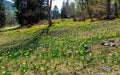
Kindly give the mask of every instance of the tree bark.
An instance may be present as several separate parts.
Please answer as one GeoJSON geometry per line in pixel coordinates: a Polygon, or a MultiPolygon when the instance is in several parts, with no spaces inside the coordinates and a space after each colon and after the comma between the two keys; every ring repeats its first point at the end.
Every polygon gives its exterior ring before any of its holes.
{"type": "Polygon", "coordinates": [[[92,14],[90,10],[88,0],[86,0],[87,10],[89,17],[91,20],[92,23],[93,21],[92,14]]]}
{"type": "Polygon", "coordinates": [[[106,19],[110,19],[110,12],[111,0],[106,0],[106,19]]]}
{"type": "MultiPolygon", "coordinates": [[[[84,10],[83,5],[84,7],[84,2],[83,1],[85,0],[82,0],[82,4],[81,8],[82,10],[82,14],[81,12],[82,16],[81,14],[82,21],[85,21],[84,10]]],[[[81,0],[79,0],[79,1],[80,1],[81,0]]]]}
{"type": "Polygon", "coordinates": [[[117,2],[114,2],[114,15],[117,19],[118,17],[118,7],[117,2]]]}
{"type": "Polygon", "coordinates": [[[50,0],[47,0],[48,12],[48,26],[50,27],[52,24],[51,16],[51,12],[52,0],[48,1],[50,0]]]}

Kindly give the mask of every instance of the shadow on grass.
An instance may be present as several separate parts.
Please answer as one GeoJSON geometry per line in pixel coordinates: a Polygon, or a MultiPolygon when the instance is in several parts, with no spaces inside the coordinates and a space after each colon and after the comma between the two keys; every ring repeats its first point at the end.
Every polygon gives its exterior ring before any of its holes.
{"type": "Polygon", "coordinates": [[[30,54],[39,47],[39,40],[46,35],[48,35],[49,29],[49,27],[45,28],[41,30],[40,30],[35,33],[34,33],[33,37],[34,36],[33,38],[28,40],[25,42],[18,45],[6,47],[0,49],[0,56],[7,56],[9,58],[16,59],[20,56],[22,55],[24,58],[25,54],[25,53],[29,52],[29,54],[30,54]],[[19,52],[23,51],[22,52],[22,53],[19,52]]]}

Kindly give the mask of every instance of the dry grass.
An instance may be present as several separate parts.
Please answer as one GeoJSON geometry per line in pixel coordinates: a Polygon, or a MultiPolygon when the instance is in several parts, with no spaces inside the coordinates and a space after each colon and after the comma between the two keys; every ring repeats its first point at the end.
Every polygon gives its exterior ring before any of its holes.
{"type": "Polygon", "coordinates": [[[9,74],[14,75],[42,75],[47,75],[45,74],[52,75],[119,75],[120,73],[120,63],[119,65],[120,60],[119,55],[120,57],[120,48],[118,44],[119,44],[120,32],[120,23],[118,18],[117,20],[109,21],[98,21],[91,23],[88,20],[84,22],[74,22],[71,20],[64,20],[66,21],[56,20],[52,22],[54,22],[54,26],[52,26],[49,30],[48,34],[44,33],[42,34],[44,35],[39,35],[38,31],[43,29],[44,27],[39,26],[35,26],[31,28],[19,30],[4,32],[0,33],[3,36],[0,36],[0,42],[2,42],[2,44],[0,44],[0,47],[5,47],[10,45],[18,44],[18,47],[14,46],[9,49],[8,48],[2,49],[1,50],[0,58],[0,74],[9,75],[9,74]],[[101,42],[106,41],[104,42],[109,43],[108,40],[113,38],[116,42],[116,46],[114,47],[105,47],[101,45],[101,42]],[[22,43],[20,41],[24,42],[30,40],[31,38],[35,38],[36,39],[32,41],[21,46],[22,43]],[[115,51],[112,53],[108,53],[108,49],[109,50],[112,49],[115,51]],[[88,45],[88,50],[85,50],[84,45],[88,45]],[[103,69],[104,67],[108,69],[108,71],[103,69]]]}

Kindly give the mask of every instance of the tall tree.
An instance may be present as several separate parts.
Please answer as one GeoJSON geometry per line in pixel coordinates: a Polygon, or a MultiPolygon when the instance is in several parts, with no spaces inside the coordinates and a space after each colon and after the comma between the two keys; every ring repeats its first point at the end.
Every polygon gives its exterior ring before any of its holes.
{"type": "Polygon", "coordinates": [[[66,0],[65,6],[67,18],[70,18],[71,11],[70,13],[71,8],[70,10],[69,0],[66,0]]]}
{"type": "Polygon", "coordinates": [[[5,11],[6,15],[6,23],[7,25],[11,25],[15,24],[16,20],[15,17],[14,12],[10,10],[7,10],[5,11]]]}
{"type": "Polygon", "coordinates": [[[119,17],[118,14],[118,2],[117,4],[118,0],[114,0],[114,15],[117,19],[119,17]]]}
{"type": "Polygon", "coordinates": [[[92,21],[93,21],[92,16],[92,15],[89,5],[89,0],[85,0],[86,4],[87,10],[89,17],[91,20],[92,21]]]}
{"type": "Polygon", "coordinates": [[[21,26],[32,25],[35,23],[37,23],[39,20],[44,19],[45,13],[45,11],[44,6],[45,8],[44,2],[46,1],[42,0],[15,0],[15,5],[17,10],[16,13],[17,19],[19,24],[21,24],[21,26]]]}
{"type": "Polygon", "coordinates": [[[53,17],[54,19],[58,19],[59,15],[59,11],[57,6],[55,5],[53,9],[53,17]]]}
{"type": "Polygon", "coordinates": [[[49,27],[52,25],[51,14],[52,0],[47,0],[48,14],[47,12],[48,16],[48,23],[49,27]]]}
{"type": "Polygon", "coordinates": [[[82,21],[85,21],[84,9],[84,2],[86,1],[82,0],[79,0],[79,2],[81,5],[81,12],[82,10],[81,15],[82,21]]]}
{"type": "Polygon", "coordinates": [[[70,16],[70,17],[74,18],[75,16],[75,3],[74,2],[70,2],[70,6],[69,4],[70,8],[70,12],[69,10],[70,16]]]}
{"type": "Polygon", "coordinates": [[[120,0],[118,0],[118,6],[119,4],[118,8],[120,12],[120,0]]]}
{"type": "Polygon", "coordinates": [[[0,27],[3,27],[5,24],[5,9],[4,5],[3,0],[0,0],[0,27]]]}
{"type": "Polygon", "coordinates": [[[67,18],[65,5],[65,1],[64,0],[62,5],[61,12],[61,18],[64,18],[62,19],[67,18]]]}
{"type": "MultiPolygon", "coordinates": [[[[77,4],[77,10],[80,14],[81,20],[84,21],[85,21],[85,0],[75,0],[77,4]]],[[[77,14],[78,14],[78,13],[77,12],[77,14]]]]}
{"type": "Polygon", "coordinates": [[[111,4],[111,0],[106,0],[106,19],[110,19],[110,14],[111,8],[110,10],[111,4]]]}

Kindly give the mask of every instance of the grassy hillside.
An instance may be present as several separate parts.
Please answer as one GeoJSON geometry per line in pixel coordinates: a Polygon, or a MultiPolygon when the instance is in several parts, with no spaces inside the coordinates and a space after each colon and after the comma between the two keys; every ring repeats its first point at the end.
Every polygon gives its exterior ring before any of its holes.
{"type": "Polygon", "coordinates": [[[45,74],[52,75],[103,75],[119,75],[120,73],[120,39],[120,20],[118,19],[116,20],[110,21],[106,21],[94,22],[90,23],[88,20],[84,22],[74,22],[71,20],[67,20],[63,21],[59,20],[55,20],[52,22],[54,22],[53,26],[48,29],[46,25],[43,25],[39,26],[39,25],[28,28],[21,29],[10,31],[4,32],[0,32],[0,75],[47,75],[45,74]],[[112,41],[114,45],[110,44],[112,38],[112,41]],[[105,44],[103,45],[100,44],[105,44]]]}

